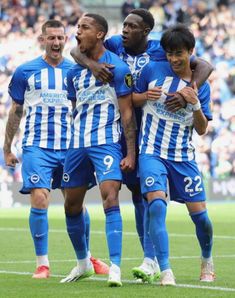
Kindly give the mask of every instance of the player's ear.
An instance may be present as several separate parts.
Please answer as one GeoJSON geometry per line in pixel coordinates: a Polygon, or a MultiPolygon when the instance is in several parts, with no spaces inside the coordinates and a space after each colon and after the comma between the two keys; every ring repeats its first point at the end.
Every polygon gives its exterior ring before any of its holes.
{"type": "Polygon", "coordinates": [[[105,35],[106,34],[102,31],[99,31],[97,34],[97,38],[100,39],[104,39],[105,35]]]}
{"type": "Polygon", "coordinates": [[[150,33],[151,29],[148,27],[147,26],[144,30],[144,34],[147,35],[150,33]]]}
{"type": "Polygon", "coordinates": [[[43,36],[41,35],[39,35],[37,39],[39,43],[42,43],[43,41],[43,36]]]}

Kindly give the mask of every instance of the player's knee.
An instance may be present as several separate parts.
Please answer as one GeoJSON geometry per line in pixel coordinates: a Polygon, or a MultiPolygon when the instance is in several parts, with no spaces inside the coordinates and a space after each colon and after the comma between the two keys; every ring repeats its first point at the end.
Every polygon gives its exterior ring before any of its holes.
{"type": "Polygon", "coordinates": [[[103,203],[104,209],[110,208],[114,206],[118,206],[119,204],[118,196],[117,192],[113,190],[114,191],[110,190],[112,191],[106,193],[102,198],[103,199],[103,203]]]}
{"type": "Polygon", "coordinates": [[[31,206],[35,208],[42,209],[47,209],[49,204],[49,191],[46,189],[33,189],[31,192],[31,206]]]}

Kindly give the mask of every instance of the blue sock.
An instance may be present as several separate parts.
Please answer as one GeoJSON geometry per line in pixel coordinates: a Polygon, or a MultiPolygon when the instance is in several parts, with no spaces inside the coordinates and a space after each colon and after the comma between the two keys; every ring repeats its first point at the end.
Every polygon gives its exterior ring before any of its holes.
{"type": "Polygon", "coordinates": [[[209,258],[211,257],[211,253],[213,241],[213,231],[212,224],[208,216],[207,210],[203,210],[203,211],[192,213],[190,215],[196,227],[196,233],[201,249],[203,259],[204,258],[209,258]]]}
{"type": "Polygon", "coordinates": [[[145,211],[144,216],[144,257],[150,258],[150,259],[154,260],[155,254],[155,253],[152,241],[149,234],[149,211],[148,202],[144,200],[145,211]]]}
{"type": "Polygon", "coordinates": [[[161,199],[156,198],[158,199],[153,200],[149,205],[149,228],[150,236],[152,240],[154,246],[155,252],[161,271],[165,270],[170,268],[169,257],[169,251],[168,234],[166,228],[166,216],[167,206],[166,202],[161,199]]]}
{"type": "Polygon", "coordinates": [[[122,246],[122,220],[120,212],[120,208],[117,206],[116,206],[106,209],[105,208],[106,222],[106,235],[109,251],[109,253],[110,261],[118,266],[120,266],[121,262],[122,246]]]}
{"type": "Polygon", "coordinates": [[[90,240],[90,218],[87,208],[85,208],[84,216],[85,220],[85,228],[86,240],[87,248],[88,252],[90,250],[89,246],[90,240]]]}
{"type": "Polygon", "coordinates": [[[35,251],[37,256],[47,255],[48,253],[48,222],[47,209],[43,209],[31,208],[30,211],[29,220],[29,224],[31,233],[34,243],[35,251]]]}
{"type": "Polygon", "coordinates": [[[137,196],[133,196],[132,194],[132,199],[135,209],[135,218],[136,228],[139,238],[142,247],[144,250],[144,213],[145,209],[143,199],[141,194],[137,196]]]}
{"type": "Polygon", "coordinates": [[[70,216],[66,214],[66,219],[67,231],[75,251],[78,260],[83,259],[87,257],[87,247],[86,243],[85,226],[85,222],[83,210],[82,210],[79,215],[71,216],[70,216]]]}

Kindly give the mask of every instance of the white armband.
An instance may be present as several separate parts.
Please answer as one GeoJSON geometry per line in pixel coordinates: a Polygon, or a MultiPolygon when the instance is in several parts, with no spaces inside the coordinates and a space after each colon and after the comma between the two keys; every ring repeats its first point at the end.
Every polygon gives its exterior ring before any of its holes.
{"type": "Polygon", "coordinates": [[[201,104],[199,100],[196,104],[192,105],[192,111],[197,111],[201,109],[201,104]]]}

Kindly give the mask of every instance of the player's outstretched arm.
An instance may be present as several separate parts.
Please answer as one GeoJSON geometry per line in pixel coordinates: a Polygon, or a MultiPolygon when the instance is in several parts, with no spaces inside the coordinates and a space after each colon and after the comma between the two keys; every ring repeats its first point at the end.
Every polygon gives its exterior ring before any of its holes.
{"type": "Polygon", "coordinates": [[[134,112],[132,102],[131,94],[120,97],[118,100],[121,117],[122,125],[123,126],[126,143],[127,149],[127,156],[123,158],[120,165],[122,170],[125,171],[130,171],[134,170],[135,166],[136,150],[135,146],[136,140],[136,121],[134,112]]]}
{"type": "Polygon", "coordinates": [[[19,162],[15,155],[11,152],[11,147],[13,139],[19,127],[21,119],[22,119],[23,111],[23,105],[20,105],[13,101],[12,100],[12,105],[9,114],[6,127],[4,145],[3,149],[5,162],[7,166],[13,166],[13,167],[19,162]]]}
{"type": "Polygon", "coordinates": [[[115,66],[107,63],[99,63],[96,61],[88,57],[80,51],[79,46],[75,46],[70,52],[71,56],[72,56],[76,63],[78,63],[87,68],[90,69],[94,76],[103,83],[107,83],[111,81],[113,77],[113,73],[109,70],[115,66]]]}

